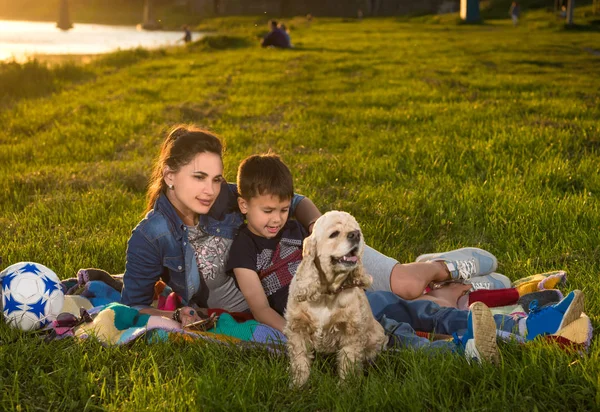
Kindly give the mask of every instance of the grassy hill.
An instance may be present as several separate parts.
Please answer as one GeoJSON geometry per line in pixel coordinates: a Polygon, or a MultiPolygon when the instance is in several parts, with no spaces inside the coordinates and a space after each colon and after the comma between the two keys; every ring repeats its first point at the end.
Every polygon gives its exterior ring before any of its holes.
{"type": "MultiPolygon", "coordinates": [[[[192,122],[216,131],[226,141],[225,176],[233,181],[238,162],[249,154],[274,149],[293,170],[297,191],[310,197],[322,210],[339,209],[355,214],[370,245],[406,263],[421,253],[474,245],[496,254],[500,272],[514,279],[555,269],[566,269],[570,280],[563,290],[582,289],[586,294],[586,311],[597,328],[599,324],[600,220],[600,86],[599,33],[593,30],[565,31],[560,24],[542,24],[525,16],[521,27],[513,28],[508,20],[488,21],[484,25],[466,26],[433,18],[364,20],[316,19],[310,26],[300,18],[290,21],[295,50],[262,50],[255,44],[262,29],[257,18],[206,21],[204,27],[225,27],[228,34],[174,50],[119,52],[86,66],[0,65],[0,252],[6,265],[25,260],[43,262],[63,278],[72,277],[80,267],[99,267],[116,274],[123,271],[127,238],[143,213],[146,178],[165,131],[176,122],[192,122]]],[[[339,386],[331,361],[319,359],[307,390],[288,391],[287,360],[258,350],[241,350],[187,342],[109,348],[92,341],[43,343],[36,337],[0,326],[0,410],[317,410],[599,410],[600,347],[595,339],[588,355],[580,356],[540,342],[501,345],[503,359],[499,367],[470,365],[457,355],[432,356],[410,350],[382,355],[364,378],[339,386]]]]}

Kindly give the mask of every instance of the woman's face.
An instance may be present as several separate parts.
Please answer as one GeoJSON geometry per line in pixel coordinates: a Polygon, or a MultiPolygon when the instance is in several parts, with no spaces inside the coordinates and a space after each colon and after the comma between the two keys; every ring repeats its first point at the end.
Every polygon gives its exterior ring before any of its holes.
{"type": "Polygon", "coordinates": [[[221,184],[223,180],[223,165],[221,157],[215,153],[206,152],[198,154],[186,165],[176,172],[166,170],[164,176],[165,181],[168,186],[172,185],[173,189],[167,188],[167,197],[176,209],[185,224],[189,226],[197,224],[197,216],[201,214],[207,214],[220,192],[221,184]]]}

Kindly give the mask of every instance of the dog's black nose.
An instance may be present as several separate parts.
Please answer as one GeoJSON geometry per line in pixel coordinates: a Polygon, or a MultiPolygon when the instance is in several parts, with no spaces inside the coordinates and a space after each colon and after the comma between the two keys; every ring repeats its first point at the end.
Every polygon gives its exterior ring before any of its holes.
{"type": "Polygon", "coordinates": [[[360,239],[361,235],[360,230],[357,230],[349,232],[347,236],[348,240],[353,241],[351,242],[356,242],[360,241],[360,239]]]}

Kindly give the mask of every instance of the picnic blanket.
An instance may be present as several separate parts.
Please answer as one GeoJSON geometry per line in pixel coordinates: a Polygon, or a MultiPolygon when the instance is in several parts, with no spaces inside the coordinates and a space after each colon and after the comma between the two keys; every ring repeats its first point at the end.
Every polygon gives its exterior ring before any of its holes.
{"type": "Polygon", "coordinates": [[[237,344],[243,342],[252,342],[273,345],[281,344],[286,339],[279,331],[252,320],[241,322],[236,321],[230,314],[226,313],[221,314],[214,328],[204,332],[193,332],[177,327],[173,327],[173,322],[163,317],[140,314],[138,310],[119,303],[110,303],[100,310],[91,322],[80,325],[72,330],[73,336],[80,338],[87,338],[92,336],[104,343],[120,345],[130,343],[140,338],[144,338],[148,342],[168,341],[175,335],[179,338],[184,337],[188,339],[202,339],[214,342],[237,344]]]}
{"type": "MultiPolygon", "coordinates": [[[[63,311],[80,317],[82,307],[93,318],[92,322],[84,323],[73,328],[60,328],[56,322],[49,326],[54,329],[56,338],[71,336],[82,338],[95,337],[103,343],[120,345],[130,343],[138,339],[144,339],[148,342],[166,341],[183,337],[187,339],[200,339],[229,344],[251,343],[264,344],[270,347],[281,345],[285,340],[285,336],[279,331],[252,319],[248,314],[230,313],[223,310],[208,311],[218,313],[219,317],[213,328],[203,332],[186,330],[179,327],[174,327],[172,321],[163,317],[140,314],[138,310],[119,303],[122,289],[122,276],[115,276],[98,269],[80,269],[75,277],[61,281],[61,286],[66,295],[63,311]]],[[[166,310],[174,310],[181,301],[164,282],[158,282],[155,291],[155,308],[166,310]]]]}
{"type": "Polygon", "coordinates": [[[553,289],[557,289],[558,287],[566,282],[566,271],[560,270],[530,276],[519,279],[513,282],[512,286],[518,290],[520,296],[540,290],[553,289]]]}
{"type": "MultiPolygon", "coordinates": [[[[77,277],[64,280],[61,285],[66,294],[64,310],[79,316],[82,307],[93,316],[93,321],[70,329],[60,330],[55,328],[58,337],[73,336],[80,338],[95,337],[105,344],[124,345],[140,339],[150,342],[166,341],[176,339],[201,339],[213,342],[232,344],[254,344],[265,345],[272,349],[281,350],[281,346],[286,340],[285,336],[277,330],[254,320],[247,314],[231,313],[221,310],[212,310],[220,314],[214,327],[204,332],[190,331],[177,327],[173,327],[173,322],[163,317],[140,314],[138,310],[119,303],[123,277],[110,275],[100,269],[82,269],[77,273],[77,277]]],[[[545,337],[563,346],[580,350],[587,350],[591,341],[592,327],[590,319],[585,314],[570,327],[556,335],[545,337]]],[[[513,287],[519,292],[514,294],[515,298],[534,291],[556,288],[566,281],[566,271],[556,271],[525,277],[514,282],[513,287]]],[[[155,289],[155,304],[158,309],[173,310],[183,303],[166,284],[159,282],[155,289]]],[[[505,299],[502,306],[491,307],[493,313],[511,314],[524,312],[523,308],[505,299]]],[[[503,333],[499,337],[506,340],[519,340],[519,336],[503,333]]],[[[420,336],[430,336],[426,333],[417,332],[420,336]]]]}

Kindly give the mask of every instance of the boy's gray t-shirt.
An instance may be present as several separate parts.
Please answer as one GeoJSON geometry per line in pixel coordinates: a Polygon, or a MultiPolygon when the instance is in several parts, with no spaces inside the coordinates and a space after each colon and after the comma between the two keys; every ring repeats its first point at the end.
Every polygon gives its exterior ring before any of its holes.
{"type": "Polygon", "coordinates": [[[191,300],[203,308],[219,308],[234,312],[241,312],[249,309],[245,298],[235,283],[234,277],[227,275],[225,269],[233,239],[210,235],[198,227],[188,227],[188,239],[194,250],[200,278],[201,289],[191,300]]]}

